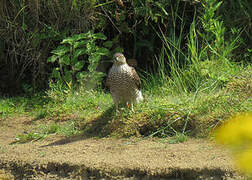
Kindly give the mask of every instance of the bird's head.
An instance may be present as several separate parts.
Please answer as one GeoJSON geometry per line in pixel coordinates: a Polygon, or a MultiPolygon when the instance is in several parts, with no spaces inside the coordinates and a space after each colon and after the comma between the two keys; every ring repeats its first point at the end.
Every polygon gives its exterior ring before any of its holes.
{"type": "Polygon", "coordinates": [[[121,53],[115,53],[113,57],[114,63],[118,65],[126,64],[127,63],[126,60],[125,56],[121,53]]]}

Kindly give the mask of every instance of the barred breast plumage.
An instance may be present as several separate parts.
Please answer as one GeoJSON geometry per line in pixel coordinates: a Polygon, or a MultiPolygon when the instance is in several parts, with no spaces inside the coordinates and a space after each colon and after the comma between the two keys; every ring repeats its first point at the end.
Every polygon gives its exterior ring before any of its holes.
{"type": "Polygon", "coordinates": [[[109,87],[112,97],[113,100],[117,108],[120,103],[125,104],[130,104],[133,110],[133,103],[139,103],[143,98],[141,90],[141,84],[140,79],[134,68],[128,65],[126,61],[126,59],[123,54],[117,52],[114,56],[114,63],[110,70],[109,71],[108,76],[106,81],[106,85],[109,87]]]}

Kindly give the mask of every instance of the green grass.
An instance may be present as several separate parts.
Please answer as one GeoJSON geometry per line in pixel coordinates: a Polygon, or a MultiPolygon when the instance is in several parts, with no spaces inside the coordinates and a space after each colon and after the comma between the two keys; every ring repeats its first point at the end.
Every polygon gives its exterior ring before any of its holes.
{"type": "Polygon", "coordinates": [[[20,134],[16,136],[14,143],[25,143],[38,140],[43,139],[50,135],[57,134],[63,135],[69,137],[67,136],[72,136],[76,135],[80,133],[80,131],[76,129],[74,121],[69,121],[69,122],[62,124],[53,123],[48,125],[40,125],[40,127],[38,127],[36,131],[34,130],[31,132],[23,134],[20,134]]]}
{"type": "Polygon", "coordinates": [[[44,138],[52,134],[60,134],[66,136],[73,136],[80,133],[87,136],[104,137],[110,136],[115,137],[127,137],[131,136],[152,137],[174,137],[174,142],[182,142],[186,140],[186,136],[199,137],[207,137],[211,131],[224,122],[227,118],[236,113],[250,111],[252,111],[251,102],[252,76],[251,65],[245,69],[243,68],[232,78],[231,78],[222,85],[215,88],[202,88],[195,92],[183,92],[179,93],[172,91],[173,87],[169,87],[169,80],[162,85],[151,87],[146,84],[143,89],[144,98],[143,102],[135,106],[135,113],[126,108],[122,109],[117,115],[110,94],[101,90],[97,91],[87,91],[81,90],[65,93],[59,93],[56,89],[48,91],[46,95],[37,95],[30,97],[25,97],[7,98],[1,100],[1,118],[19,115],[32,116],[36,121],[36,127],[26,134],[17,135],[17,142],[25,142],[32,141],[44,138]],[[43,123],[49,118],[53,123],[46,125],[38,125],[43,123]]]}

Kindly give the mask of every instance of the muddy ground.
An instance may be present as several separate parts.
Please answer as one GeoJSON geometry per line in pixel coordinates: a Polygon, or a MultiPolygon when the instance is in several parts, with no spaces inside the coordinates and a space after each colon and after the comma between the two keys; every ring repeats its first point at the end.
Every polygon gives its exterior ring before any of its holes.
{"type": "Polygon", "coordinates": [[[229,152],[221,147],[218,147],[208,140],[200,139],[190,139],[183,143],[174,144],[170,144],[167,139],[139,138],[125,138],[123,139],[86,137],[82,135],[70,138],[66,138],[58,135],[52,135],[42,140],[21,144],[13,143],[17,135],[30,130],[36,125],[31,117],[18,117],[9,119],[0,119],[0,180],[5,179],[102,179],[170,179],[174,180],[185,179],[246,179],[235,170],[229,152]]]}

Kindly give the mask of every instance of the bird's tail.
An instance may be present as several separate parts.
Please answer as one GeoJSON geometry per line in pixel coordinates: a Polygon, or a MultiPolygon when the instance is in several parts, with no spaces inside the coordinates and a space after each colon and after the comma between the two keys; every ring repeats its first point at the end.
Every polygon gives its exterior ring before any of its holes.
{"type": "Polygon", "coordinates": [[[137,94],[136,103],[138,103],[143,100],[143,96],[141,91],[138,91],[137,94]]]}

